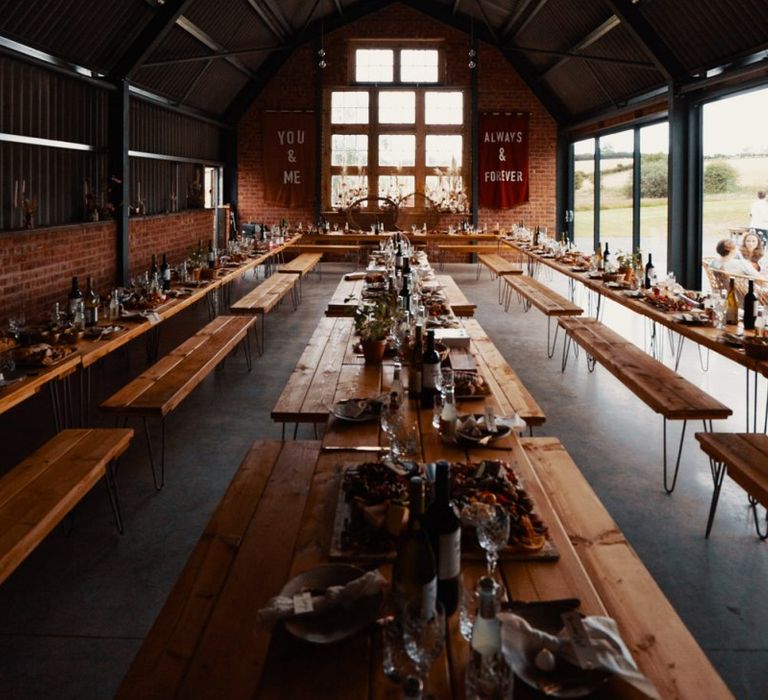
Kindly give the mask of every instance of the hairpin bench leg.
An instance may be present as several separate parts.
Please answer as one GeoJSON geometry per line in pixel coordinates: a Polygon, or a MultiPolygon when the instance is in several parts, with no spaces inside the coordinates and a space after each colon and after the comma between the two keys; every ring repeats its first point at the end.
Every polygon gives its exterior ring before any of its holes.
{"type": "Polygon", "coordinates": [[[664,488],[667,494],[671,494],[675,488],[678,475],[683,445],[687,424],[687,420],[683,420],[683,424],[680,439],[671,485],[668,482],[667,436],[667,426],[668,420],[664,416],[663,423],[663,470],[664,488]]]}
{"type": "Polygon", "coordinates": [[[714,462],[713,464],[714,488],[706,527],[705,538],[709,538],[717,506],[722,485],[726,471],[726,464],[719,462],[714,462]]]}

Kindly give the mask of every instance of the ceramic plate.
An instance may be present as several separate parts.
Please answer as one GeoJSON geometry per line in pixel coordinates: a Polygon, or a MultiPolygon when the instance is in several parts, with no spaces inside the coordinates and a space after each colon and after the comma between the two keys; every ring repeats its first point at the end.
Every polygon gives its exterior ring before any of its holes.
{"type": "MultiPolygon", "coordinates": [[[[331,610],[318,614],[309,614],[293,618],[285,622],[285,628],[296,637],[312,643],[325,644],[340,641],[360,632],[377,619],[384,595],[382,590],[376,595],[358,599],[343,609],[331,610]]],[[[363,575],[365,571],[355,566],[344,564],[330,564],[317,567],[301,573],[289,581],[280,592],[280,596],[292,596],[303,591],[311,591],[314,595],[319,595],[331,586],[343,585],[363,575]]]]}

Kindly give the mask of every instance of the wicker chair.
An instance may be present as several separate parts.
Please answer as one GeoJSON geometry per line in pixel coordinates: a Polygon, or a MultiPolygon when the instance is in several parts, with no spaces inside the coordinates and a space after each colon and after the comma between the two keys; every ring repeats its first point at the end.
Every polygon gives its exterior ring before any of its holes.
{"type": "Polygon", "coordinates": [[[344,210],[345,217],[351,228],[367,232],[377,221],[384,225],[384,230],[397,230],[398,206],[394,201],[386,197],[376,197],[368,196],[356,200],[344,210]]]}
{"type": "Polygon", "coordinates": [[[710,286],[714,295],[720,295],[723,290],[727,293],[730,283],[731,277],[736,281],[734,285],[738,303],[743,304],[744,297],[748,290],[748,284],[751,279],[754,283],[754,292],[760,304],[768,307],[768,279],[760,277],[749,277],[745,275],[730,273],[716,269],[712,269],[711,264],[714,258],[707,258],[702,261],[702,265],[710,286]]]}

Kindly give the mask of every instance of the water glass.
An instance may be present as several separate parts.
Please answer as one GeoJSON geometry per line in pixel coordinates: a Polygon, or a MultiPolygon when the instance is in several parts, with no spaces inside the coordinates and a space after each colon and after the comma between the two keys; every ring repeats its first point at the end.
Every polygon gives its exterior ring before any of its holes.
{"type": "Polygon", "coordinates": [[[381,627],[382,641],[382,659],[384,676],[396,683],[401,684],[409,675],[413,675],[415,671],[415,666],[406,652],[402,620],[392,617],[385,620],[381,627]]]}
{"type": "Polygon", "coordinates": [[[442,652],[445,640],[445,615],[442,605],[438,600],[433,610],[424,610],[420,604],[407,603],[403,612],[403,636],[407,655],[416,666],[422,678],[426,677],[432,664],[442,652]]]}
{"type": "Polygon", "coordinates": [[[484,512],[482,517],[478,518],[476,525],[477,538],[480,545],[486,552],[488,575],[492,578],[499,559],[499,551],[505,547],[509,539],[510,527],[510,520],[508,511],[504,508],[499,506],[492,506],[484,512]]]}

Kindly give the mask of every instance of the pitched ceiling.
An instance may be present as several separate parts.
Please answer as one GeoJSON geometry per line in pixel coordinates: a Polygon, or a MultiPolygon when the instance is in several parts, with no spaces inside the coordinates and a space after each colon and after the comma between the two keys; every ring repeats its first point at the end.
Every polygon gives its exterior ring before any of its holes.
{"type": "MultiPolygon", "coordinates": [[[[615,110],[667,87],[673,79],[680,88],[701,82],[710,72],[748,65],[752,75],[768,78],[768,24],[765,20],[765,0],[575,0],[399,0],[466,32],[472,24],[479,39],[496,44],[564,127],[615,110]]],[[[172,104],[187,107],[217,118],[234,121],[293,49],[317,34],[322,23],[326,32],[398,0],[96,0],[25,0],[0,0],[0,35],[102,75],[114,77],[128,76],[136,86],[159,95],[172,104]]]]}

